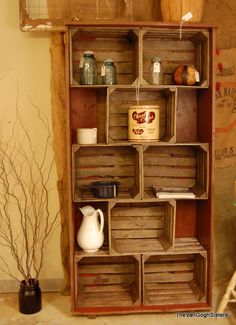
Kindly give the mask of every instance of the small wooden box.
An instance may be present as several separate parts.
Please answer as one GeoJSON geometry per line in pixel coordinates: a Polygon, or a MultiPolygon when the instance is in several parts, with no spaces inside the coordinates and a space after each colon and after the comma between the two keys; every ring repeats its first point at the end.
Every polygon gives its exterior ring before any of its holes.
{"type": "Polygon", "coordinates": [[[138,76],[139,71],[138,46],[138,39],[139,31],[120,27],[119,30],[111,27],[97,28],[88,27],[86,28],[75,28],[71,29],[71,85],[77,85],[80,83],[79,74],[79,67],[81,59],[85,50],[93,51],[96,59],[98,70],[98,84],[102,85],[101,74],[101,67],[105,59],[113,59],[116,68],[117,84],[130,85],[135,81],[138,76]]]}
{"type": "MultiPolygon", "coordinates": [[[[176,89],[166,89],[156,88],[156,89],[145,87],[139,89],[139,105],[158,105],[160,108],[160,141],[169,142],[175,142],[176,136],[176,89]]],[[[117,142],[128,141],[128,109],[130,106],[137,105],[136,90],[133,88],[128,89],[112,88],[109,93],[108,104],[108,138],[110,143],[117,142]]]]}
{"type": "Polygon", "coordinates": [[[76,291],[77,291],[76,295],[78,298],[76,303],[78,307],[104,307],[135,306],[141,304],[141,280],[140,276],[141,272],[141,256],[124,256],[122,257],[85,257],[76,258],[75,271],[76,291]]]}
{"type": "MultiPolygon", "coordinates": [[[[208,196],[208,180],[209,176],[208,165],[208,157],[209,153],[208,144],[191,144],[185,145],[181,144],[177,145],[156,146],[158,145],[145,146],[143,154],[143,180],[143,197],[150,198],[156,197],[152,188],[164,188],[170,191],[175,188],[187,190],[195,194],[195,198],[206,199],[208,196]]],[[[175,198],[173,194],[170,198],[175,198]]]]}
{"type": "Polygon", "coordinates": [[[206,289],[207,265],[206,254],[197,254],[187,254],[163,256],[153,255],[143,255],[142,262],[143,284],[143,305],[149,305],[192,304],[206,301],[206,289]]]}
{"type": "Polygon", "coordinates": [[[89,187],[91,183],[99,181],[115,181],[119,182],[117,199],[127,199],[140,197],[141,186],[140,173],[141,163],[140,161],[139,146],[114,146],[100,145],[82,146],[74,145],[72,150],[73,178],[74,202],[78,201],[105,200],[103,199],[94,197],[90,187],[89,187]]]}
{"type": "Polygon", "coordinates": [[[151,83],[150,78],[149,66],[153,57],[159,57],[162,62],[162,66],[164,73],[164,84],[173,84],[172,74],[176,67],[181,64],[188,65],[194,65],[200,74],[200,80],[199,87],[208,87],[209,83],[209,35],[208,30],[200,30],[188,29],[184,28],[181,32],[180,29],[167,29],[153,30],[143,30],[143,58],[142,62],[143,68],[143,83],[151,83]]]}
{"type": "Polygon", "coordinates": [[[133,203],[120,203],[112,204],[112,208],[110,211],[110,240],[111,254],[138,254],[154,252],[166,251],[173,248],[175,229],[175,202],[137,202],[133,203]]]}

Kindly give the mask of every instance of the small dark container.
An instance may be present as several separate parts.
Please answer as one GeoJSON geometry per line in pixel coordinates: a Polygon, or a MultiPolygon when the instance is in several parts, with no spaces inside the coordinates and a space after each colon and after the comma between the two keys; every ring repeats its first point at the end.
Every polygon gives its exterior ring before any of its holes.
{"type": "Polygon", "coordinates": [[[98,198],[113,198],[117,196],[118,194],[118,185],[121,183],[114,181],[101,181],[99,182],[95,182],[90,185],[90,187],[92,191],[94,196],[98,198]]]}
{"type": "Polygon", "coordinates": [[[41,290],[39,286],[39,282],[38,281],[34,279],[30,279],[30,285],[27,285],[25,280],[21,281],[20,286],[19,292],[18,293],[19,309],[20,313],[25,314],[32,314],[36,313],[41,310],[42,307],[41,290]]]}

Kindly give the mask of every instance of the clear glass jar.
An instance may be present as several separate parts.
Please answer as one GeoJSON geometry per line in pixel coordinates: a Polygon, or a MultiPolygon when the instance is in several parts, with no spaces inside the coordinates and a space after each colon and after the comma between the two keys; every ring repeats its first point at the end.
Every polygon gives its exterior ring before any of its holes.
{"type": "Polygon", "coordinates": [[[82,61],[80,65],[80,84],[88,85],[92,85],[97,84],[97,65],[96,60],[92,51],[85,51],[83,55],[82,61]]]}
{"type": "Polygon", "coordinates": [[[103,64],[101,68],[102,84],[111,85],[115,84],[117,83],[116,74],[116,69],[114,63],[115,62],[111,59],[106,59],[103,64]]]}
{"type": "Polygon", "coordinates": [[[150,67],[150,73],[151,79],[150,77],[151,84],[156,85],[164,84],[163,83],[163,76],[162,63],[159,57],[153,57],[152,60],[150,67]]]}

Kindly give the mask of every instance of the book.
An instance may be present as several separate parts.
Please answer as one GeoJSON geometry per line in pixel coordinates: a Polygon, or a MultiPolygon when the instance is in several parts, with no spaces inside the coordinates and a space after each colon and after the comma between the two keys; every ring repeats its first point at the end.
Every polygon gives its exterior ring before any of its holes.
{"type": "Polygon", "coordinates": [[[193,199],[196,197],[194,193],[188,188],[179,188],[175,187],[171,188],[167,187],[157,187],[153,186],[153,191],[158,199],[193,199]]]}

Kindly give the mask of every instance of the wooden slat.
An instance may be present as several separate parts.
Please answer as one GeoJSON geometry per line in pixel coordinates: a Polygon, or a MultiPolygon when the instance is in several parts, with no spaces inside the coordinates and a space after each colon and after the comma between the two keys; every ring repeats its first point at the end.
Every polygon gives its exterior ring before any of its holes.
{"type": "Polygon", "coordinates": [[[134,160],[133,156],[129,155],[125,156],[126,155],[119,156],[118,154],[117,156],[113,155],[104,155],[102,156],[100,155],[96,157],[79,157],[78,160],[75,161],[76,166],[81,167],[86,166],[115,166],[132,165],[134,164],[134,160]]]}
{"type": "Polygon", "coordinates": [[[116,253],[123,254],[131,253],[134,254],[148,253],[153,252],[153,253],[158,252],[162,252],[164,251],[163,247],[158,239],[153,239],[153,238],[145,241],[142,239],[124,239],[126,240],[120,239],[116,239],[115,244],[116,242],[116,253]]]}
{"type": "Polygon", "coordinates": [[[80,283],[84,285],[95,284],[116,284],[131,283],[134,277],[134,275],[132,274],[122,274],[106,275],[100,274],[102,275],[97,275],[85,277],[80,277],[80,283]]]}
{"type": "Polygon", "coordinates": [[[133,264],[98,264],[94,265],[80,265],[78,269],[78,273],[80,277],[85,276],[89,274],[95,276],[97,275],[95,274],[112,274],[121,273],[125,274],[126,273],[130,273],[134,272],[135,269],[133,264]]]}
{"type": "MultiPolygon", "coordinates": [[[[140,217],[144,216],[155,217],[160,216],[158,217],[164,216],[164,205],[160,203],[155,205],[151,205],[151,203],[147,203],[149,204],[136,205],[135,204],[131,205],[119,205],[115,206],[112,210],[112,216],[123,217],[127,216],[130,217],[134,216],[135,217],[140,217]]],[[[139,221],[142,218],[138,218],[139,221]]]]}
{"type": "Polygon", "coordinates": [[[187,282],[192,280],[193,278],[193,273],[191,272],[187,273],[174,273],[176,274],[168,273],[163,273],[149,274],[145,274],[145,281],[146,283],[151,282],[156,282],[160,283],[165,282],[173,282],[171,283],[180,282],[187,282]]]}
{"type": "Polygon", "coordinates": [[[171,40],[164,41],[162,38],[162,40],[158,39],[155,39],[155,41],[149,37],[144,39],[144,49],[148,51],[153,49],[153,50],[162,52],[163,51],[177,51],[184,52],[189,51],[187,52],[192,52],[195,50],[195,46],[194,45],[191,41],[187,40],[180,40],[176,39],[175,41],[171,40]]]}
{"type": "Polygon", "coordinates": [[[145,166],[182,166],[196,166],[196,161],[195,157],[174,156],[171,154],[163,156],[161,155],[152,156],[154,155],[144,155],[144,162],[145,166]]]}
{"type": "Polygon", "coordinates": [[[145,189],[148,188],[155,186],[158,187],[168,187],[173,188],[171,187],[188,188],[192,188],[195,184],[195,179],[188,178],[184,178],[158,177],[145,177],[145,189]]]}
{"type": "Polygon", "coordinates": [[[123,239],[121,238],[128,239],[141,239],[146,240],[150,238],[159,238],[163,233],[163,229],[137,229],[139,230],[133,229],[122,230],[118,229],[120,230],[112,230],[112,234],[113,238],[118,239],[123,239]]]}
{"type": "Polygon", "coordinates": [[[175,166],[160,166],[156,165],[158,166],[145,166],[144,169],[144,175],[145,177],[158,176],[162,177],[163,175],[169,177],[182,177],[195,178],[196,174],[196,170],[193,166],[189,167],[175,166]]]}
{"type": "Polygon", "coordinates": [[[150,264],[152,263],[146,265],[145,269],[145,273],[163,272],[167,272],[186,271],[193,271],[193,262],[178,262],[174,261],[171,263],[164,263],[150,264]]]}
{"type": "Polygon", "coordinates": [[[193,291],[192,290],[189,285],[189,283],[175,283],[174,287],[172,283],[160,283],[162,284],[154,283],[147,283],[145,284],[145,288],[150,294],[153,292],[157,292],[169,294],[174,294],[180,292],[184,292],[188,293],[193,291]]]}
{"type": "Polygon", "coordinates": [[[134,216],[125,216],[121,218],[119,217],[121,216],[112,216],[111,223],[111,229],[118,229],[116,230],[122,229],[137,228],[143,229],[163,228],[163,217],[148,216],[144,217],[134,216]]]}
{"type": "Polygon", "coordinates": [[[89,176],[109,177],[124,176],[130,176],[128,177],[134,176],[134,167],[132,166],[121,166],[123,167],[117,166],[111,166],[113,167],[107,166],[93,166],[92,168],[90,167],[80,168],[76,170],[78,180],[79,179],[84,179],[89,176]]]}
{"type": "Polygon", "coordinates": [[[91,177],[86,179],[78,179],[77,182],[77,186],[82,190],[84,195],[90,195],[92,194],[91,190],[88,189],[88,187],[92,182],[103,181],[118,181],[120,184],[118,188],[118,191],[125,192],[129,192],[134,183],[134,179],[132,176],[128,177],[120,175],[119,177],[105,177],[105,178],[101,176],[101,177],[95,175],[91,175],[91,177]]]}
{"type": "Polygon", "coordinates": [[[129,146],[114,146],[116,147],[110,146],[97,146],[95,147],[80,147],[78,151],[76,151],[75,156],[76,157],[89,157],[106,156],[104,155],[111,156],[115,155],[113,156],[131,155],[134,151],[135,153],[135,149],[129,146]]]}
{"type": "Polygon", "coordinates": [[[104,293],[105,292],[125,292],[130,292],[130,284],[123,284],[121,285],[99,285],[101,286],[95,285],[88,285],[84,286],[84,293],[93,293],[91,294],[98,292],[104,293]]]}

